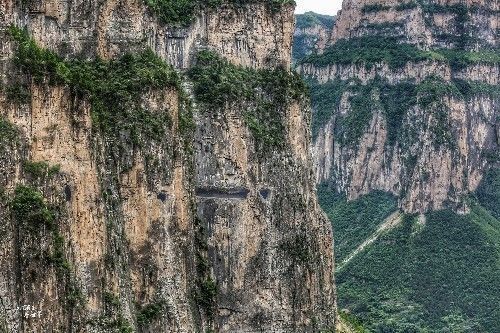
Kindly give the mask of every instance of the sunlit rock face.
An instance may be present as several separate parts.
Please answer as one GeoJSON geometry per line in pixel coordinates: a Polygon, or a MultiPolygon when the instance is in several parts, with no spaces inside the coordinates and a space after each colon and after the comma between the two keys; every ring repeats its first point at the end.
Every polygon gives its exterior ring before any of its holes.
{"type": "Polygon", "coordinates": [[[323,55],[307,57],[299,62],[299,70],[312,84],[314,156],[318,183],[328,182],[331,186],[351,200],[374,190],[382,190],[398,195],[400,207],[406,212],[422,212],[449,207],[459,212],[467,212],[466,196],[477,188],[487,170],[498,167],[499,155],[499,113],[498,81],[499,75],[498,44],[498,3],[489,1],[376,1],[349,0],[344,2],[323,55]]]}
{"type": "Polygon", "coordinates": [[[407,42],[418,45],[424,48],[443,47],[452,47],[459,43],[468,42],[460,38],[465,33],[469,37],[470,47],[476,47],[497,46],[498,40],[497,31],[499,22],[498,17],[499,4],[495,1],[481,0],[389,0],[345,0],[342,6],[341,14],[332,32],[330,40],[332,43],[341,39],[370,35],[393,36],[400,36],[407,42]]]}
{"type": "MultiPolygon", "coordinates": [[[[159,19],[157,12],[138,0],[114,1],[4,1],[0,3],[0,72],[3,85],[0,96],[0,329],[9,332],[315,332],[334,328],[336,315],[331,226],[317,204],[310,140],[310,110],[304,93],[284,97],[284,104],[271,103],[279,112],[280,145],[263,148],[257,136],[266,125],[251,117],[252,101],[228,101],[217,109],[198,99],[190,73],[201,50],[227,60],[224,66],[241,65],[234,71],[290,76],[291,46],[294,27],[293,6],[271,7],[263,1],[255,4],[222,3],[216,8],[198,8],[188,26],[176,27],[159,19]],[[16,42],[10,26],[26,29],[34,44],[16,42]],[[27,57],[18,57],[20,48],[34,51],[27,57]]],[[[225,98],[221,91],[214,88],[214,99],[225,98]]]]}

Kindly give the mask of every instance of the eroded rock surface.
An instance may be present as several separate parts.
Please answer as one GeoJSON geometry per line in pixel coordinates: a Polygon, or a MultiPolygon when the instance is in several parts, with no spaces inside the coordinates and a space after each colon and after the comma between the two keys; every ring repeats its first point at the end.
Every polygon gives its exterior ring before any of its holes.
{"type": "Polygon", "coordinates": [[[330,42],[323,55],[306,58],[299,64],[300,72],[313,83],[313,127],[317,182],[326,182],[349,199],[355,199],[374,190],[382,190],[398,195],[401,209],[407,212],[423,212],[449,207],[463,213],[468,210],[465,199],[468,194],[475,191],[487,170],[499,165],[499,109],[498,80],[500,76],[498,56],[498,3],[494,1],[380,1],[346,0],[334,26],[330,42]]]}
{"type": "MultiPolygon", "coordinates": [[[[304,99],[283,107],[284,145],[262,158],[246,119],[247,105],[235,102],[213,111],[195,100],[188,77],[178,73],[181,83],[155,84],[156,88],[140,87],[143,91],[137,103],[126,94],[118,94],[116,103],[125,100],[141,112],[141,118],[107,117],[106,108],[114,110],[110,104],[96,111],[97,97],[72,82],[85,82],[70,75],[62,83],[54,79],[68,74],[61,69],[76,58],[91,61],[99,56],[112,64],[142,61],[124,54],[136,54],[148,48],[178,72],[190,69],[199,51],[208,50],[229,60],[233,64],[255,69],[290,68],[292,35],[294,30],[293,7],[286,4],[276,12],[263,3],[245,5],[226,3],[217,8],[198,11],[190,27],[178,28],[163,24],[141,0],[112,1],[4,1],[0,5],[0,75],[6,88],[0,94],[0,197],[0,328],[8,332],[313,332],[335,327],[335,297],[331,227],[317,203],[310,150],[308,106],[304,99]],[[32,68],[21,68],[12,60],[19,45],[11,38],[9,26],[25,28],[40,48],[49,49],[69,61],[58,60],[59,68],[36,77],[32,68]],[[121,119],[135,119],[129,125],[121,119]]],[[[154,68],[150,76],[139,73],[153,82],[154,68]]],[[[120,75],[110,70],[107,75],[120,75]]]]}

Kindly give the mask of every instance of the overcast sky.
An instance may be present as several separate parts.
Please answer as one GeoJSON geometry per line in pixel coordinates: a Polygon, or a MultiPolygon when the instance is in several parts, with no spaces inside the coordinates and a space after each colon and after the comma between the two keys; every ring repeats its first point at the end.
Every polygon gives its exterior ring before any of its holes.
{"type": "Polygon", "coordinates": [[[341,9],[342,0],[296,0],[297,4],[296,11],[298,13],[303,13],[308,11],[312,11],[321,14],[336,15],[337,11],[341,9]]]}

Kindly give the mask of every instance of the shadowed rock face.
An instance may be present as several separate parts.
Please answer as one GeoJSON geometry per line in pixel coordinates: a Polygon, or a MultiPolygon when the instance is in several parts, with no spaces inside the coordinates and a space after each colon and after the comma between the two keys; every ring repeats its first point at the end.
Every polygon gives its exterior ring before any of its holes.
{"type": "Polygon", "coordinates": [[[11,25],[26,28],[39,47],[49,49],[68,59],[105,59],[114,65],[119,58],[122,65],[133,58],[121,56],[149,48],[178,72],[190,69],[198,51],[208,49],[235,64],[255,69],[290,68],[292,34],[294,29],[293,8],[287,5],[274,12],[264,4],[235,5],[225,4],[216,9],[200,11],[188,28],[173,28],[160,23],[154,14],[139,0],[94,2],[53,0],[20,2],[1,1],[0,76],[7,89],[0,91],[0,286],[0,328],[10,332],[130,332],[314,332],[335,327],[335,297],[331,227],[317,204],[309,138],[309,111],[305,98],[281,107],[284,144],[278,149],[272,147],[264,159],[259,152],[255,139],[246,122],[247,105],[235,102],[213,111],[191,95],[191,84],[185,76],[165,87],[142,88],[138,103],[126,94],[117,94],[116,104],[127,100],[127,108],[143,112],[128,125],[118,113],[107,123],[98,122],[100,113],[113,108],[113,102],[96,111],[96,97],[73,83],[75,76],[63,81],[51,80],[64,69],[43,72],[43,79],[35,79],[31,68],[20,69],[12,59],[18,46],[6,30],[11,25]]]}
{"type": "Polygon", "coordinates": [[[386,1],[350,0],[343,3],[343,8],[334,26],[330,41],[322,56],[307,58],[300,66],[301,73],[312,82],[314,151],[318,182],[326,182],[352,200],[375,189],[390,192],[399,197],[400,207],[407,212],[422,212],[449,207],[461,212],[469,210],[463,199],[476,189],[488,169],[498,167],[499,146],[498,49],[498,3],[489,1],[386,1]]]}
{"type": "Polygon", "coordinates": [[[240,188],[220,189],[200,188],[196,188],[196,196],[202,198],[210,198],[233,199],[242,199],[242,200],[247,198],[250,191],[248,189],[240,188]]]}

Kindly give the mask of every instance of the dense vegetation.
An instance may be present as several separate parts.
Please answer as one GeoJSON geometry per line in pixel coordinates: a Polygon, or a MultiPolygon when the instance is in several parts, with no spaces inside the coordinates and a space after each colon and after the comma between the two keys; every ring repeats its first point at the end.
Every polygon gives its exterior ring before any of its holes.
{"type": "Polygon", "coordinates": [[[499,309],[490,305],[500,302],[500,283],[497,278],[500,273],[498,247],[493,245],[494,240],[483,224],[496,231],[496,238],[500,229],[500,222],[489,216],[480,216],[480,208],[476,208],[473,214],[464,217],[445,211],[431,213],[427,218],[427,223],[423,228],[411,217],[406,218],[398,229],[386,235],[364,253],[349,263],[347,268],[338,274],[340,301],[341,306],[349,308],[370,328],[377,332],[420,332],[428,330],[435,332],[461,331],[470,332],[496,332],[500,329],[498,325],[499,309]]]}
{"type": "MultiPolygon", "coordinates": [[[[428,214],[425,225],[418,223],[415,216],[406,215],[400,226],[386,234],[362,252],[337,274],[339,301],[340,307],[349,311],[349,321],[374,332],[499,332],[500,308],[491,305],[500,303],[500,221],[480,205],[471,201],[472,213],[465,216],[458,215],[450,211],[439,211],[428,214]]],[[[343,258],[372,233],[388,214],[395,210],[394,198],[382,193],[374,193],[349,203],[333,194],[325,187],[319,187],[320,203],[332,220],[336,237],[335,248],[337,260],[343,258]]],[[[497,184],[484,190],[487,194],[485,201],[497,206],[500,199],[497,184]]]]}
{"type": "Polygon", "coordinates": [[[161,60],[151,51],[147,50],[135,55],[128,54],[116,60],[106,61],[98,59],[90,61],[78,60],[64,60],[52,51],[38,47],[25,31],[15,27],[10,27],[10,34],[19,45],[14,60],[21,70],[30,75],[35,82],[69,86],[74,94],[78,96],[84,96],[90,100],[93,126],[99,129],[111,140],[132,145],[142,145],[146,139],[150,141],[160,141],[172,123],[168,111],[152,113],[141,106],[141,96],[149,91],[169,87],[179,88],[180,84],[180,78],[175,70],[161,60]]]}
{"type": "Polygon", "coordinates": [[[326,66],[334,64],[363,64],[370,66],[382,62],[386,62],[393,68],[404,66],[408,61],[415,61],[432,60],[439,56],[431,52],[421,51],[412,45],[406,44],[399,44],[396,38],[375,36],[369,36],[367,37],[353,38],[340,40],[325,50],[323,54],[318,54],[307,57],[300,62],[305,63],[310,63],[316,66],[326,66]]]}
{"type": "Polygon", "coordinates": [[[334,115],[337,115],[334,132],[336,139],[346,145],[356,144],[366,129],[372,119],[374,110],[381,109],[386,117],[388,135],[387,144],[393,146],[396,142],[403,143],[409,141],[409,129],[404,126],[406,119],[411,108],[418,106],[425,110],[426,115],[432,116],[434,120],[430,125],[433,141],[437,145],[454,145],[450,130],[449,109],[444,103],[445,97],[453,97],[459,100],[467,100],[478,94],[486,94],[490,96],[498,96],[498,87],[479,83],[472,81],[460,81],[446,82],[438,77],[430,76],[417,85],[412,81],[402,81],[396,84],[391,84],[379,77],[364,84],[356,80],[334,80],[323,84],[313,80],[308,80],[310,87],[313,110],[312,131],[314,139],[318,133],[334,115]],[[351,110],[347,115],[338,115],[338,110],[341,99],[346,93],[351,110]]]}
{"type": "MultiPolygon", "coordinates": [[[[491,305],[500,303],[500,223],[498,210],[500,198],[498,169],[491,169],[476,193],[476,198],[469,201],[473,211],[468,215],[462,216],[449,211],[438,211],[427,214],[425,224],[417,222],[416,216],[406,215],[400,226],[384,235],[352,260],[337,276],[340,307],[348,310],[351,315],[343,314],[351,322],[375,332],[496,332],[500,330],[499,324],[500,308],[491,305]]],[[[318,190],[321,205],[332,221],[336,237],[335,249],[337,260],[343,258],[367,238],[396,206],[393,197],[380,192],[375,192],[348,203],[325,186],[321,186],[318,190]]]]}
{"type": "Polygon", "coordinates": [[[476,196],[481,205],[490,211],[492,215],[496,218],[500,220],[500,169],[498,166],[492,168],[487,172],[482,181],[476,192],[476,196]]]}
{"type": "Polygon", "coordinates": [[[372,234],[376,231],[380,223],[392,213],[397,210],[397,201],[395,197],[390,194],[378,191],[373,192],[358,199],[351,202],[347,202],[344,196],[337,194],[325,184],[318,186],[318,197],[320,205],[333,223],[335,238],[335,259],[338,264],[349,255],[360,244],[372,234]]]}
{"type": "Polygon", "coordinates": [[[368,332],[364,327],[362,323],[353,315],[347,311],[343,310],[345,311],[339,311],[339,316],[341,323],[342,323],[347,326],[347,330],[346,331],[350,333],[368,333],[368,332]]]}
{"type": "Polygon", "coordinates": [[[285,125],[283,121],[283,116],[287,106],[294,101],[300,101],[307,93],[306,87],[298,74],[279,67],[272,70],[264,69],[258,70],[234,65],[213,53],[206,51],[198,53],[196,65],[190,70],[189,75],[194,84],[194,93],[197,100],[207,112],[221,109],[235,103],[247,105],[247,110],[243,116],[256,141],[258,151],[264,152],[270,149],[283,146],[285,137],[285,125]]]}
{"type": "Polygon", "coordinates": [[[386,63],[392,68],[401,68],[409,62],[434,61],[443,61],[447,62],[454,68],[460,68],[467,65],[480,63],[491,64],[496,64],[500,63],[500,52],[484,50],[476,52],[459,50],[445,49],[440,49],[429,51],[424,51],[419,49],[413,45],[398,42],[398,39],[394,37],[370,36],[339,40],[338,42],[326,49],[324,53],[320,55],[317,54],[304,58],[300,63],[310,63],[321,67],[336,64],[361,64],[369,67],[379,63],[386,63]]]}
{"type": "Polygon", "coordinates": [[[471,64],[500,64],[500,54],[498,50],[483,50],[475,52],[461,50],[443,49],[436,51],[443,56],[450,64],[453,69],[458,70],[466,67],[471,64]]]}
{"type": "Polygon", "coordinates": [[[228,3],[238,5],[243,5],[253,3],[264,3],[271,11],[276,12],[285,4],[295,4],[295,0],[260,0],[256,1],[248,0],[144,0],[151,10],[152,10],[162,23],[181,27],[185,27],[190,25],[199,11],[208,8],[215,9],[225,3],[228,3]]]}

